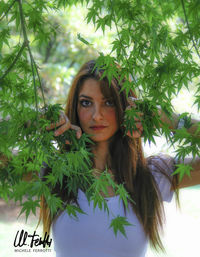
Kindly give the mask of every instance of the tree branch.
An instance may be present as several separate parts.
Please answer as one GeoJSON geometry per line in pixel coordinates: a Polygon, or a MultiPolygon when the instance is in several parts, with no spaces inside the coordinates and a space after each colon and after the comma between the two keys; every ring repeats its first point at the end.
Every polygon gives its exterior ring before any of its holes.
{"type": "Polygon", "coordinates": [[[35,79],[34,67],[35,67],[37,76],[38,76],[39,83],[42,94],[44,105],[46,105],[45,102],[44,94],[38,70],[36,64],[32,55],[32,53],[30,47],[26,30],[25,23],[26,25],[23,12],[22,4],[21,0],[17,0],[19,4],[19,8],[21,24],[24,38],[25,43],[26,42],[28,42],[27,46],[29,54],[31,60],[31,64],[33,76],[33,80],[35,92],[35,96],[36,106],[37,112],[38,110],[38,106],[37,95],[37,91],[35,79]]]}
{"type": "MultiPolygon", "coordinates": [[[[19,10],[21,23],[23,34],[24,39],[25,43],[27,41],[28,43],[28,39],[26,31],[25,22],[23,11],[22,4],[21,0],[17,0],[19,4],[19,10]]],[[[33,63],[33,59],[31,51],[29,44],[27,46],[29,54],[31,61],[31,65],[33,76],[33,80],[35,95],[36,107],[37,113],[38,111],[38,106],[37,93],[37,89],[35,79],[34,67],[33,63]]]]}
{"type": "Polygon", "coordinates": [[[46,49],[45,59],[44,59],[43,63],[47,63],[48,60],[51,54],[51,51],[53,47],[55,41],[51,39],[49,40],[51,41],[49,41],[47,46],[46,49]]]}
{"type": "Polygon", "coordinates": [[[16,63],[17,61],[20,57],[24,49],[28,44],[28,42],[26,41],[24,41],[22,46],[21,46],[20,50],[12,63],[1,78],[0,79],[1,82],[8,74],[12,69],[16,63]]]}
{"type": "Polygon", "coordinates": [[[32,57],[33,62],[36,70],[36,73],[38,78],[41,91],[44,104],[44,106],[46,106],[45,97],[44,96],[44,92],[41,81],[37,66],[31,52],[30,53],[32,57]]]}
{"type": "Polygon", "coordinates": [[[196,45],[196,43],[193,38],[193,36],[191,32],[187,16],[184,3],[184,0],[181,0],[181,2],[185,18],[185,19],[189,33],[194,47],[199,58],[200,58],[200,55],[196,45]]]}

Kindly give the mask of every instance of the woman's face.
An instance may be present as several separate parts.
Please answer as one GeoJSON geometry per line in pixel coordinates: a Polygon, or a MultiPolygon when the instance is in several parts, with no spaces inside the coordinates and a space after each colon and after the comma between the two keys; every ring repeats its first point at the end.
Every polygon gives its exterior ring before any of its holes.
{"type": "Polygon", "coordinates": [[[100,87],[100,82],[97,81],[91,78],[85,80],[83,84],[79,93],[78,100],[78,105],[77,109],[80,125],[83,131],[88,134],[92,134],[91,139],[95,142],[100,142],[107,141],[115,134],[119,127],[117,123],[116,108],[114,104],[113,99],[109,98],[106,99],[102,93],[100,87]]]}

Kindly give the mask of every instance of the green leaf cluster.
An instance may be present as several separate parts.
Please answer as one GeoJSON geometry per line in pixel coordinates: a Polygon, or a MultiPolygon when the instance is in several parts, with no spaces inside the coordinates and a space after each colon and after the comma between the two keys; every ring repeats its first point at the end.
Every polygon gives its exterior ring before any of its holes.
{"type": "MultiPolygon", "coordinates": [[[[98,65],[106,67],[106,74],[111,82],[113,76],[117,78],[115,70],[115,63],[120,64],[120,71],[122,75],[122,79],[127,78],[131,75],[131,81],[126,81],[123,86],[122,90],[126,92],[127,98],[130,89],[134,90],[137,94],[142,103],[137,104],[139,110],[133,108],[126,111],[124,124],[126,132],[136,129],[134,118],[139,118],[139,111],[144,112],[144,117],[141,121],[144,129],[144,141],[155,142],[154,138],[158,133],[163,134],[170,143],[178,146],[176,151],[179,158],[183,159],[188,155],[199,156],[199,138],[195,135],[191,136],[184,131],[178,131],[173,138],[167,125],[162,123],[156,109],[158,107],[165,112],[168,117],[172,119],[173,108],[172,101],[178,94],[182,88],[190,89],[191,85],[197,88],[194,103],[199,107],[199,77],[200,73],[199,32],[200,11],[198,1],[173,1],[169,0],[159,1],[155,0],[151,1],[146,0],[140,1],[119,0],[111,1],[92,1],[88,13],[88,22],[93,21],[97,28],[105,31],[106,25],[116,29],[117,34],[112,43],[112,49],[109,55],[105,55],[101,52],[98,61],[98,65]],[[107,18],[110,17],[111,21],[107,18]]],[[[188,119],[188,127],[190,123],[188,119]]]]}

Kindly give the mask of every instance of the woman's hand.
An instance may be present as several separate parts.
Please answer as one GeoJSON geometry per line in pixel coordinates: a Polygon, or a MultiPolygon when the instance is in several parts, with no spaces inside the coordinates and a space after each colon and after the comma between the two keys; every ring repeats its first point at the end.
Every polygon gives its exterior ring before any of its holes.
{"type": "MultiPolygon", "coordinates": [[[[82,131],[80,127],[72,124],[71,123],[67,116],[62,112],[60,116],[59,122],[50,124],[50,126],[46,127],[46,130],[51,130],[55,128],[60,127],[54,131],[54,135],[56,136],[60,136],[61,135],[66,131],[70,129],[77,131],[76,132],[76,136],[78,140],[81,137],[82,133],[82,131]]],[[[66,144],[70,144],[70,143],[67,139],[65,142],[66,144]]]]}
{"type": "MultiPolygon", "coordinates": [[[[139,118],[134,117],[135,123],[137,130],[132,130],[132,134],[130,130],[127,132],[127,136],[131,137],[132,138],[138,138],[142,136],[143,130],[142,122],[141,121],[143,114],[142,113],[138,113],[138,116],[141,117],[141,119],[139,118]]],[[[136,106],[135,102],[137,99],[133,97],[129,97],[128,100],[129,106],[125,109],[128,110],[135,107],[136,109],[136,106]]]]}

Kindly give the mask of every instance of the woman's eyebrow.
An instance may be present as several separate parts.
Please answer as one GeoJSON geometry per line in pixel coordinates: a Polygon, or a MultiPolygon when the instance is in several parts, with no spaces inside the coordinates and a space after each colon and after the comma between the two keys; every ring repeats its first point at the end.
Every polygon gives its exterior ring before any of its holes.
{"type": "Polygon", "coordinates": [[[94,99],[92,97],[81,94],[79,97],[85,97],[83,98],[94,99]]]}
{"type": "MultiPolygon", "coordinates": [[[[80,98],[83,97],[89,99],[94,99],[92,97],[82,94],[78,97],[80,98]]],[[[106,100],[114,98],[112,97],[104,97],[101,99],[105,100],[106,98],[106,100]]]]}

